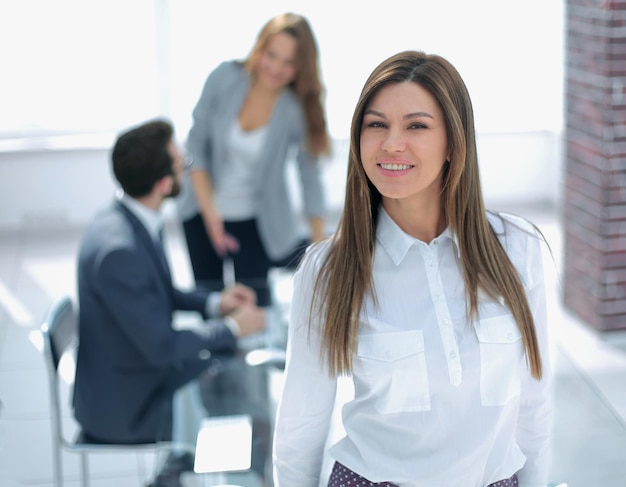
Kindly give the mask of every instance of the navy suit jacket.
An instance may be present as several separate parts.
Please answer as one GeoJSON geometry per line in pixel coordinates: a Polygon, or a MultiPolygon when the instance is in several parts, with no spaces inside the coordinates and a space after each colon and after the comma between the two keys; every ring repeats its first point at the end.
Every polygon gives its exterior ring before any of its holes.
{"type": "Polygon", "coordinates": [[[124,205],[116,201],[112,206],[99,213],[87,229],[81,242],[78,259],[79,335],[73,403],[75,417],[87,435],[104,442],[133,443],[170,440],[172,432],[172,397],[175,390],[194,378],[209,365],[209,355],[234,352],[237,340],[222,320],[210,320],[204,333],[172,329],[172,315],[175,310],[195,310],[204,315],[208,293],[204,291],[183,292],[174,288],[167,263],[143,225],[124,205]]]}

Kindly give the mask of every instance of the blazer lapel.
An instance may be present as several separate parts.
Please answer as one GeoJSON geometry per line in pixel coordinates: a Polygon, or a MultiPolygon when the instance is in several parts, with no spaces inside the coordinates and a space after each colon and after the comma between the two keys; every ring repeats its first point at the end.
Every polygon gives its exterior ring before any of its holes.
{"type": "Polygon", "coordinates": [[[139,242],[143,245],[154,264],[159,274],[163,279],[164,285],[169,295],[173,298],[173,290],[171,274],[164,250],[161,242],[155,242],[150,235],[145,227],[133,213],[121,203],[116,201],[115,204],[119,211],[128,219],[132,226],[139,242]]]}

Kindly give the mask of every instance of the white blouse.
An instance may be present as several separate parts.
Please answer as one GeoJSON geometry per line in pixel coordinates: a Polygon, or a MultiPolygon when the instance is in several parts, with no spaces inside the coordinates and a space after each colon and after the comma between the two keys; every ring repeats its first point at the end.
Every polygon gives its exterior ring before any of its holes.
{"type": "Polygon", "coordinates": [[[258,188],[257,180],[259,176],[259,156],[264,146],[269,127],[266,125],[250,131],[242,130],[238,119],[232,124],[227,143],[227,154],[228,160],[224,162],[228,168],[228,177],[223,179],[214,189],[215,195],[215,203],[225,221],[240,221],[250,219],[256,216],[259,195],[257,194],[258,188]]]}
{"type": "MultiPolygon", "coordinates": [[[[389,481],[404,487],[482,487],[518,472],[520,487],[546,487],[548,477],[551,421],[551,381],[541,240],[528,222],[512,215],[487,215],[521,277],[533,315],[543,362],[543,378],[539,382],[531,376],[517,324],[506,306],[479,294],[479,321],[470,321],[466,314],[466,301],[457,240],[449,229],[427,245],[403,232],[381,207],[373,267],[373,283],[379,307],[367,297],[361,313],[357,350],[352,373],[355,395],[341,410],[345,436],[329,449],[330,456],[372,482],[389,481]]],[[[278,410],[274,441],[275,480],[277,487],[298,487],[327,485],[319,479],[328,428],[335,400],[336,383],[320,360],[320,323],[316,320],[309,334],[310,304],[317,271],[328,250],[327,242],[309,251],[295,277],[288,341],[284,391],[278,410]]]]}

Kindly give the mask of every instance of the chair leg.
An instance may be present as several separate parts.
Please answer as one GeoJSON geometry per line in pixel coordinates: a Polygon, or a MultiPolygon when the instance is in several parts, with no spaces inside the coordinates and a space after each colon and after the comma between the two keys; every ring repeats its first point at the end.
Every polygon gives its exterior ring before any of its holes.
{"type": "Polygon", "coordinates": [[[143,481],[147,480],[145,456],[142,452],[137,452],[136,454],[137,466],[137,470],[139,478],[143,481]]]}
{"type": "Polygon", "coordinates": [[[54,483],[55,487],[63,487],[62,455],[61,448],[56,443],[53,447],[53,461],[54,479],[54,483]]]}
{"type": "Polygon", "coordinates": [[[88,462],[88,454],[84,451],[80,453],[81,460],[81,467],[82,487],[89,487],[90,483],[89,467],[88,462]]]}

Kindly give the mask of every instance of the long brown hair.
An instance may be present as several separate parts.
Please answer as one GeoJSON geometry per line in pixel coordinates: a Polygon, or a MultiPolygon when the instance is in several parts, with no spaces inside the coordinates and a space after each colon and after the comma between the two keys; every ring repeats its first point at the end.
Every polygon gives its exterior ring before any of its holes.
{"type": "Polygon", "coordinates": [[[467,315],[475,320],[478,316],[478,288],[496,300],[500,296],[511,311],[520,329],[530,368],[534,378],[541,378],[542,366],[533,319],[521,280],[487,219],[480,183],[472,104],[466,86],[456,69],[443,57],[407,50],[390,57],[375,68],[366,82],[356,106],[352,120],[345,204],[339,225],[316,282],[312,308],[323,318],[322,349],[331,374],[348,373],[352,367],[352,358],[356,349],[360,311],[366,294],[375,297],[372,282],[372,265],[381,195],[365,174],[360,158],[360,136],[364,112],[373,96],[383,87],[391,83],[414,82],[429,91],[441,106],[445,119],[450,158],[443,176],[442,202],[448,225],[458,238],[466,293],[467,315]]]}
{"type": "Polygon", "coordinates": [[[330,144],[326,126],[325,112],[323,107],[321,98],[323,90],[318,67],[318,49],[311,27],[305,17],[292,13],[283,13],[269,20],[261,30],[253,47],[244,64],[249,73],[253,73],[270,39],[277,34],[286,33],[295,38],[297,42],[297,70],[295,79],[289,84],[302,105],[307,124],[307,149],[314,155],[328,154],[330,150],[330,144]]]}

